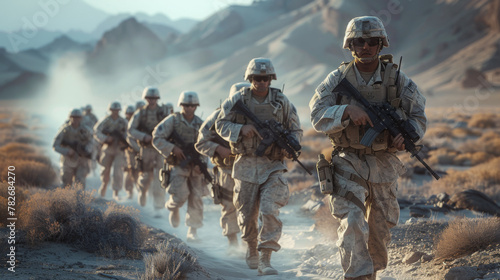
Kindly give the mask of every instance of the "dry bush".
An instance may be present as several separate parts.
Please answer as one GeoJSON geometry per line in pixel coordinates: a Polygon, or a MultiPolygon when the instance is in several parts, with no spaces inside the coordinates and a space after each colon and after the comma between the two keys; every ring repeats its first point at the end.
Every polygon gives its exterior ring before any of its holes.
{"type": "Polygon", "coordinates": [[[490,245],[500,244],[500,218],[496,217],[490,218],[478,218],[470,219],[466,218],[460,219],[456,219],[450,222],[448,226],[441,234],[438,238],[435,247],[435,252],[436,260],[451,259],[455,259],[475,252],[486,248],[490,245]]]}
{"type": "MultiPolygon", "coordinates": [[[[8,212],[8,196],[9,196],[8,192],[10,186],[7,181],[2,181],[4,182],[0,182],[0,227],[6,226],[7,218],[11,217],[8,212]]],[[[21,209],[22,209],[27,195],[27,191],[20,187],[14,184],[15,190],[15,206],[13,206],[17,215],[21,209]]],[[[7,169],[2,169],[5,170],[7,169]]]]}
{"type": "Polygon", "coordinates": [[[475,137],[481,136],[481,132],[467,128],[462,128],[458,127],[460,128],[454,128],[451,132],[452,137],[455,138],[465,138],[470,136],[475,137]]]}
{"type": "Polygon", "coordinates": [[[0,122],[0,129],[12,129],[12,127],[10,123],[0,122]]]}
{"type": "Polygon", "coordinates": [[[438,164],[445,165],[468,166],[472,166],[484,163],[494,158],[494,155],[484,152],[480,151],[460,152],[456,150],[449,148],[440,148],[429,152],[428,163],[432,165],[438,164]]]}
{"type": "Polygon", "coordinates": [[[472,141],[468,141],[459,147],[459,150],[466,152],[484,152],[496,156],[500,156],[500,134],[490,131],[485,133],[478,139],[472,141]]]}
{"type": "Polygon", "coordinates": [[[137,219],[135,210],[124,207],[120,208],[113,208],[105,212],[94,205],[92,194],[75,187],[68,187],[47,191],[41,191],[30,196],[19,213],[20,229],[26,231],[28,239],[33,245],[45,241],[54,241],[72,244],[87,251],[100,253],[106,256],[121,257],[138,257],[140,247],[147,232],[137,219]]]}
{"type": "Polygon", "coordinates": [[[330,196],[328,196],[323,199],[325,205],[321,207],[315,214],[313,218],[315,221],[315,229],[325,238],[330,241],[335,241],[338,239],[337,230],[340,224],[331,214],[329,205],[330,201],[330,196]]]}
{"type": "Polygon", "coordinates": [[[489,196],[496,201],[500,201],[500,172],[497,171],[500,169],[500,158],[495,158],[487,162],[462,171],[448,170],[446,176],[444,176],[438,181],[434,180],[429,183],[424,185],[423,189],[429,189],[430,192],[435,193],[445,192],[451,194],[471,189],[477,190],[482,192],[489,196]]]}
{"type": "MultiPolygon", "coordinates": [[[[32,160],[15,160],[6,160],[2,157],[0,157],[0,170],[7,170],[8,166],[14,166],[15,168],[14,172],[17,186],[35,186],[39,187],[44,188],[50,187],[55,181],[57,177],[56,173],[54,169],[51,164],[44,163],[32,160]]],[[[7,172],[2,172],[0,175],[0,180],[7,180],[8,174],[7,172]]]]}
{"type": "Polygon", "coordinates": [[[468,126],[470,127],[485,128],[494,128],[498,127],[499,117],[497,114],[487,113],[479,113],[472,115],[472,116],[468,122],[468,126]]]}
{"type": "Polygon", "coordinates": [[[165,241],[156,245],[156,252],[153,254],[144,254],[145,272],[139,279],[145,280],[168,279],[168,280],[185,279],[187,273],[192,270],[192,265],[196,263],[196,258],[181,244],[175,244],[169,241],[165,241]]]}
{"type": "Polygon", "coordinates": [[[28,154],[32,154],[37,152],[36,148],[30,145],[22,143],[18,143],[12,142],[13,143],[8,143],[0,148],[0,154],[2,154],[9,157],[16,158],[21,158],[23,155],[28,154]]]}
{"type": "Polygon", "coordinates": [[[428,128],[425,134],[425,137],[431,137],[440,138],[449,137],[451,134],[452,129],[447,125],[443,124],[439,124],[441,125],[438,125],[428,128]]]}

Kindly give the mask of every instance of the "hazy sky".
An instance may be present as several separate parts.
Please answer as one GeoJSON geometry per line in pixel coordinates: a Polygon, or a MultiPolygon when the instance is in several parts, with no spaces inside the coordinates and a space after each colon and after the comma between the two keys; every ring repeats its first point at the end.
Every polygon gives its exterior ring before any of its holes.
{"type": "Polygon", "coordinates": [[[173,20],[181,18],[191,18],[199,20],[202,20],[221,9],[233,4],[244,5],[250,5],[253,0],[145,0],[141,1],[133,0],[83,0],[86,2],[96,8],[112,14],[128,12],[130,13],[143,12],[150,14],[155,14],[159,12],[163,13],[173,20]]]}

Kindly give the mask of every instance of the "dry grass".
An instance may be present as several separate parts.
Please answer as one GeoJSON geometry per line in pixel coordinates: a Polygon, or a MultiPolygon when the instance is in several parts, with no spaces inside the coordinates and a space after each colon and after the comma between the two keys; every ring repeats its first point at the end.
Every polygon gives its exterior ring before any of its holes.
{"type": "Polygon", "coordinates": [[[481,129],[490,128],[494,128],[499,127],[500,116],[496,114],[490,113],[480,113],[472,115],[468,122],[468,126],[470,127],[483,128],[481,129]]]}
{"type": "Polygon", "coordinates": [[[94,205],[92,193],[85,192],[77,187],[72,188],[60,188],[49,191],[42,191],[33,194],[24,202],[24,206],[19,213],[20,229],[26,231],[28,239],[32,245],[45,241],[53,241],[72,244],[87,251],[99,253],[108,257],[140,257],[139,249],[145,237],[146,231],[136,217],[137,213],[135,209],[123,207],[116,207],[108,204],[106,212],[94,205]]]}
{"type": "Polygon", "coordinates": [[[433,165],[439,164],[442,165],[470,166],[477,165],[488,161],[495,157],[494,155],[481,151],[460,152],[456,150],[449,148],[440,148],[429,152],[428,164],[433,165]]]}
{"type": "MultiPolygon", "coordinates": [[[[36,148],[31,145],[20,143],[8,143],[0,148],[0,170],[7,170],[7,167],[12,166],[16,167],[14,171],[16,179],[16,186],[35,186],[45,188],[52,185],[55,181],[57,176],[55,171],[49,158],[45,156],[36,148]]],[[[4,172],[0,174],[0,180],[7,180],[8,173],[4,172]]]]}
{"type": "MultiPolygon", "coordinates": [[[[0,227],[6,226],[7,218],[12,216],[8,216],[8,203],[9,199],[8,198],[9,194],[8,194],[10,186],[7,181],[2,181],[4,182],[0,182],[0,227]]],[[[27,192],[24,188],[16,186],[14,183],[15,191],[14,189],[15,195],[15,205],[14,207],[16,214],[22,209],[27,196],[27,192]]],[[[9,200],[13,201],[12,199],[9,200]]]]}
{"type": "Polygon", "coordinates": [[[445,259],[455,259],[475,252],[486,248],[490,245],[500,244],[500,218],[493,217],[491,218],[481,218],[467,219],[469,218],[458,219],[451,221],[446,229],[441,234],[438,238],[435,247],[435,255],[437,261],[445,259]]]}
{"type": "Polygon", "coordinates": [[[145,269],[145,273],[139,279],[145,280],[168,279],[168,280],[185,279],[185,274],[191,270],[192,266],[196,262],[196,258],[191,254],[187,250],[182,244],[175,244],[169,241],[165,241],[156,245],[156,252],[153,254],[148,254],[144,255],[145,269]]]}
{"type": "Polygon", "coordinates": [[[484,152],[494,156],[500,156],[500,134],[492,131],[488,131],[483,134],[479,139],[468,141],[459,147],[459,150],[466,152],[484,152]]]}
{"type": "Polygon", "coordinates": [[[494,200],[499,201],[500,199],[500,158],[495,158],[487,162],[463,171],[448,170],[446,176],[437,181],[434,180],[426,184],[422,188],[423,192],[427,189],[428,192],[437,193],[444,192],[451,194],[470,189],[478,190],[489,196],[494,200]]]}

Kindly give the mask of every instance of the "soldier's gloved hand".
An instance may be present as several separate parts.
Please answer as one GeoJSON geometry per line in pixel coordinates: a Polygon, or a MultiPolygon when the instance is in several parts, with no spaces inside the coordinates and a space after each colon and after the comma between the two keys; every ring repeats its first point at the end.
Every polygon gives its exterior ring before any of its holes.
{"type": "Polygon", "coordinates": [[[228,158],[231,154],[231,150],[227,148],[220,145],[216,148],[215,152],[222,158],[228,158]]]}
{"type": "Polygon", "coordinates": [[[105,143],[109,143],[108,144],[112,143],[114,139],[113,138],[112,136],[107,136],[106,140],[105,138],[105,143]]]}
{"type": "Polygon", "coordinates": [[[175,146],[172,151],[172,152],[177,158],[181,160],[185,160],[186,158],[183,152],[179,147],[175,146]]]}
{"type": "Polygon", "coordinates": [[[373,128],[373,124],[367,113],[361,108],[355,105],[348,105],[344,111],[342,118],[342,120],[344,120],[348,118],[350,118],[352,122],[356,125],[366,125],[368,122],[373,128]]]}
{"type": "Polygon", "coordinates": [[[397,136],[392,139],[392,146],[399,150],[400,151],[405,150],[404,139],[402,135],[400,134],[397,135],[397,136]]]}
{"type": "Polygon", "coordinates": [[[193,169],[195,173],[200,174],[201,174],[201,171],[199,166],[197,165],[195,165],[193,169]]]}
{"type": "Polygon", "coordinates": [[[145,143],[150,143],[152,139],[153,138],[149,135],[145,135],[147,136],[144,136],[143,141],[145,143]]]}
{"type": "Polygon", "coordinates": [[[258,136],[260,139],[264,139],[262,137],[257,130],[252,124],[247,124],[242,127],[240,132],[243,137],[247,137],[250,138],[254,136],[258,136]]]}
{"type": "Polygon", "coordinates": [[[74,150],[70,148],[67,153],[67,156],[72,157],[75,153],[75,151],[74,150]]]}
{"type": "Polygon", "coordinates": [[[292,159],[293,157],[294,156],[290,154],[285,150],[287,149],[282,149],[282,154],[284,154],[286,158],[287,156],[288,159],[292,159]]]}

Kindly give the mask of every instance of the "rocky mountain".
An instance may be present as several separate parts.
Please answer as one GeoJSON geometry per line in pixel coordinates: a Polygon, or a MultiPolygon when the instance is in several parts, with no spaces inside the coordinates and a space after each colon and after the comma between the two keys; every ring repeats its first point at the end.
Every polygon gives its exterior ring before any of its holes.
{"type": "Polygon", "coordinates": [[[131,68],[143,65],[154,60],[164,57],[166,53],[166,47],[162,41],[149,29],[139,22],[133,17],[121,22],[119,26],[105,33],[88,57],[88,66],[90,71],[101,74],[113,74],[114,71],[123,67],[129,67],[131,68]]]}
{"type": "Polygon", "coordinates": [[[56,58],[70,52],[77,53],[83,53],[92,50],[92,46],[89,44],[84,44],[78,43],[73,40],[67,36],[63,35],[63,36],[57,38],[50,43],[38,49],[38,51],[44,55],[49,58],[56,58]]]}

